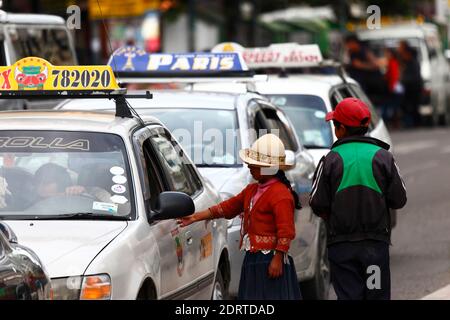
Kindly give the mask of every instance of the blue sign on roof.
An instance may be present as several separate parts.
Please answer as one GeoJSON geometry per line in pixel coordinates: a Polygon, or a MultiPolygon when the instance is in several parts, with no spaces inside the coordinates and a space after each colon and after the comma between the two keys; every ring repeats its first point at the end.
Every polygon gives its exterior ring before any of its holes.
{"type": "Polygon", "coordinates": [[[202,73],[222,71],[248,71],[246,64],[239,53],[204,53],[160,54],[151,54],[139,48],[129,46],[117,49],[109,59],[108,64],[112,67],[114,71],[123,72],[153,72],[172,73],[183,72],[202,73]]]}

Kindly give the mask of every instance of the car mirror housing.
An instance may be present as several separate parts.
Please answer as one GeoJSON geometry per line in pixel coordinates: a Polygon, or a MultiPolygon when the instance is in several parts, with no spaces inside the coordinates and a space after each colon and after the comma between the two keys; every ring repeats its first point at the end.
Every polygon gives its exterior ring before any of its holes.
{"type": "Polygon", "coordinates": [[[288,165],[292,165],[294,167],[296,164],[296,157],[295,152],[290,150],[286,150],[285,153],[286,157],[285,159],[285,163],[288,165]]]}
{"type": "Polygon", "coordinates": [[[9,225],[3,222],[0,222],[0,232],[2,232],[6,238],[10,243],[18,243],[17,237],[16,235],[9,225]]]}
{"type": "Polygon", "coordinates": [[[151,211],[149,217],[151,221],[160,220],[164,220],[180,218],[191,214],[195,212],[195,206],[193,201],[191,197],[184,193],[180,192],[169,191],[167,192],[163,192],[159,194],[154,207],[151,211]]]}

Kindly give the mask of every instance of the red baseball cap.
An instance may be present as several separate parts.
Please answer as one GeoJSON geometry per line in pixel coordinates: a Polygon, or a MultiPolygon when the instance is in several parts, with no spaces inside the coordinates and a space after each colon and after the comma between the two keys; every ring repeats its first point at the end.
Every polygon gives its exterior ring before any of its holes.
{"type": "Polygon", "coordinates": [[[368,127],[371,118],[371,114],[369,109],[366,104],[362,101],[356,98],[350,97],[352,98],[346,98],[339,102],[336,107],[334,111],[327,113],[326,117],[326,121],[335,120],[344,125],[351,127],[368,127]]]}

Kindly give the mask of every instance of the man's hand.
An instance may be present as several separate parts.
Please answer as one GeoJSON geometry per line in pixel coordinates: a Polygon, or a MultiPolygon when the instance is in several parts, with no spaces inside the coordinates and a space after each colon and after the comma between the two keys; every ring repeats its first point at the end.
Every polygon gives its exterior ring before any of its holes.
{"type": "Polygon", "coordinates": [[[269,266],[268,272],[269,274],[269,278],[273,278],[271,279],[277,278],[281,276],[283,272],[283,257],[284,253],[282,252],[277,251],[274,255],[269,266]]]}

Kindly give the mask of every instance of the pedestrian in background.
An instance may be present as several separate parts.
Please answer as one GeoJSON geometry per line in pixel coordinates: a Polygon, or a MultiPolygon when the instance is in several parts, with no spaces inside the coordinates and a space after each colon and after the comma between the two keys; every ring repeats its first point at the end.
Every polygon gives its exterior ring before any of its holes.
{"type": "Polygon", "coordinates": [[[285,149],[281,140],[273,134],[266,134],[258,139],[250,149],[240,150],[240,157],[247,164],[253,177],[258,182],[250,184],[239,194],[217,205],[179,220],[179,224],[186,226],[196,221],[224,218],[231,219],[242,213],[240,248],[246,252],[241,272],[238,299],[271,300],[287,299],[298,300],[301,296],[293,260],[288,253],[291,241],[295,236],[294,210],[301,208],[298,196],[292,187],[283,170],[292,168],[285,163],[285,149]]]}
{"type": "Polygon", "coordinates": [[[382,116],[386,123],[394,126],[395,127],[400,127],[398,122],[400,117],[399,112],[400,106],[402,101],[404,90],[403,86],[400,81],[400,62],[396,50],[389,48],[385,48],[384,54],[385,76],[385,80],[387,84],[387,88],[388,90],[385,103],[383,103],[382,116]]]}
{"type": "Polygon", "coordinates": [[[406,204],[406,190],[392,154],[388,150],[390,146],[379,140],[365,136],[371,117],[369,109],[360,99],[348,98],[341,101],[333,112],[327,113],[326,120],[333,121],[337,138],[329,154],[320,161],[314,177],[310,203],[314,213],[324,219],[327,225],[328,245],[328,256],[330,264],[331,280],[338,299],[390,299],[390,273],[389,250],[391,230],[389,209],[400,209],[406,204]],[[369,285],[371,274],[375,267],[375,288],[369,285]]]}
{"type": "Polygon", "coordinates": [[[404,89],[404,92],[402,102],[402,108],[404,115],[404,123],[406,127],[418,127],[421,123],[421,118],[419,110],[422,96],[423,84],[423,80],[422,80],[420,64],[417,58],[417,51],[413,48],[405,41],[401,41],[398,50],[401,61],[401,83],[404,89]]]}
{"type": "Polygon", "coordinates": [[[352,34],[345,37],[345,44],[349,57],[349,64],[345,67],[350,76],[360,84],[362,88],[376,107],[381,108],[386,97],[387,90],[387,86],[380,68],[378,60],[371,50],[358,39],[356,35],[352,34]]]}

